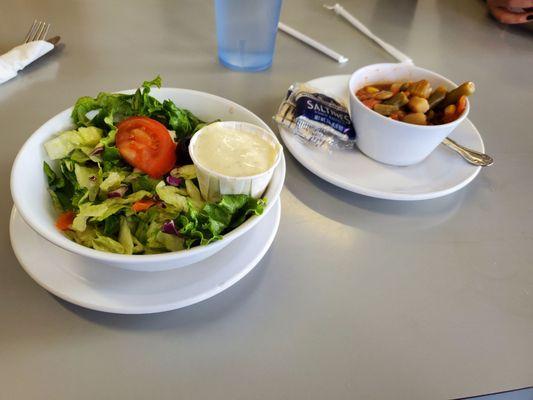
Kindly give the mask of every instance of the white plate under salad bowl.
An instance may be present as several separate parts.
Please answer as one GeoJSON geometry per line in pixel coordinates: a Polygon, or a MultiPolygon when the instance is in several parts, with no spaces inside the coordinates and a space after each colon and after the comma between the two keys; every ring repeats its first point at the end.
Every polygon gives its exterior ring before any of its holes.
{"type": "Polygon", "coordinates": [[[277,200],[261,220],[243,236],[237,238],[212,257],[183,268],[156,272],[146,272],[130,271],[109,266],[64,250],[54,245],[34,232],[22,218],[19,212],[13,207],[10,222],[10,236],[15,255],[24,269],[39,285],[60,298],[83,307],[100,311],[125,314],[138,314],[162,312],[188,306],[212,297],[233,285],[245,276],[263,257],[271,245],[278,229],[280,217],[280,200],[277,200]]]}
{"type": "MultiPolygon", "coordinates": [[[[64,249],[99,262],[103,262],[108,265],[136,271],[161,271],[185,266],[202,260],[219,251],[235,239],[245,234],[261,220],[263,215],[253,216],[219,240],[208,245],[195,247],[188,250],[158,254],[142,255],[128,255],[108,253],[85,247],[72,241],[57,230],[54,224],[56,215],[47,191],[47,184],[43,169],[43,161],[49,161],[43,146],[45,142],[59,132],[72,128],[70,116],[71,107],[50,119],[34,132],[25,143],[15,159],[11,173],[11,192],[16,207],[21,216],[33,230],[50,242],[64,249]]],[[[224,98],[203,92],[185,89],[169,88],[153,89],[149,94],[161,101],[171,99],[178,107],[187,109],[205,121],[211,121],[216,119],[248,122],[259,126],[274,134],[266,124],[256,115],[242,106],[224,98]]],[[[285,174],[285,161],[282,157],[263,196],[268,201],[263,214],[268,212],[278,198],[284,182],[285,174]]],[[[121,93],[134,93],[133,89],[121,93]]]]}
{"type": "MultiPolygon", "coordinates": [[[[336,150],[329,152],[304,144],[286,128],[280,127],[280,134],[285,146],[302,165],[319,177],[341,188],[360,194],[372,197],[393,200],[421,200],[435,198],[450,194],[464,187],[476,177],[481,168],[467,163],[457,154],[442,145],[438,146],[426,159],[415,165],[400,167],[387,165],[376,161],[366,156],[356,148],[350,151],[336,150]]],[[[313,79],[308,84],[343,99],[348,104],[349,93],[348,84],[351,75],[336,75],[313,79]]],[[[481,136],[475,126],[466,118],[448,137],[463,145],[484,152],[484,145],[481,136]]]]}

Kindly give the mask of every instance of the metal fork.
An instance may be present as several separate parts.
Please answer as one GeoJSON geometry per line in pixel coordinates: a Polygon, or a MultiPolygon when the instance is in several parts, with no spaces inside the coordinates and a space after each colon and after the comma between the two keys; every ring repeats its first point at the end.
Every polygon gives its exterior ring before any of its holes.
{"type": "Polygon", "coordinates": [[[45,40],[46,37],[50,28],[50,24],[45,22],[41,21],[34,20],[34,21],[29,30],[25,38],[24,43],[28,43],[34,41],[41,40],[45,40]]]}

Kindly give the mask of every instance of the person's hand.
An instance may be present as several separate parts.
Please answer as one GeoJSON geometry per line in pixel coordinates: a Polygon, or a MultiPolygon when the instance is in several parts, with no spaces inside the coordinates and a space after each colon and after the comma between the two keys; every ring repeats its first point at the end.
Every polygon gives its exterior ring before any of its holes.
{"type": "Polygon", "coordinates": [[[506,24],[519,24],[533,21],[533,0],[487,0],[487,5],[492,15],[499,21],[506,24]]]}

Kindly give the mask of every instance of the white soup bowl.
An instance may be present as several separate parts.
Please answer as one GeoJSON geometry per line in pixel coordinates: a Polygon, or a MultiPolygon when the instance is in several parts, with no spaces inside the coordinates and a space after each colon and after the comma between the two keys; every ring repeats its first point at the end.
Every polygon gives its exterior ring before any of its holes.
{"type": "Polygon", "coordinates": [[[416,164],[424,160],[467,116],[469,112],[469,101],[465,109],[458,119],[442,125],[416,125],[402,122],[384,116],[366,107],[356,96],[356,91],[370,84],[390,83],[398,81],[416,81],[427,78],[433,89],[442,84],[448,90],[458,87],[455,83],[434,72],[410,64],[388,63],[380,63],[366,66],[355,71],[349,80],[350,113],[356,133],[356,143],[358,147],[364,154],[377,161],[396,166],[406,166],[416,164]]]}

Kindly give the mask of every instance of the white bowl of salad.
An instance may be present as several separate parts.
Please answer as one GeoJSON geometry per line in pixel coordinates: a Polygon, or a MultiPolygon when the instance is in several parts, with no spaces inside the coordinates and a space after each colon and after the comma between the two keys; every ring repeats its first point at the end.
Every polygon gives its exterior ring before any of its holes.
{"type": "Polygon", "coordinates": [[[274,134],[260,118],[240,105],[218,96],[186,89],[161,88],[161,79],[144,82],[140,89],[114,93],[101,93],[96,97],[80,97],[74,107],[60,113],[45,123],[27,140],[16,157],[11,174],[11,190],[15,205],[26,222],[45,239],[69,251],[111,265],[136,271],[158,271],[190,265],[212,255],[257,224],[279,197],[285,177],[285,164],[283,159],[275,169],[271,181],[262,195],[253,197],[245,194],[226,194],[215,202],[205,201],[200,192],[195,168],[188,152],[188,144],[193,135],[208,123],[221,120],[241,121],[254,124],[274,134]]]}

